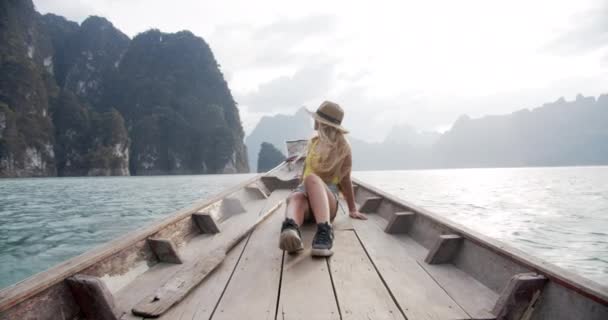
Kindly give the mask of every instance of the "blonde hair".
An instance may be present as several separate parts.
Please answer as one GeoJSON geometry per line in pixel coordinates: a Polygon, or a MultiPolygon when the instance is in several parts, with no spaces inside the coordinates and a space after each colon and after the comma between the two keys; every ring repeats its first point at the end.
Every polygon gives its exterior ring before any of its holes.
{"type": "Polygon", "coordinates": [[[311,148],[314,141],[318,140],[315,151],[318,156],[314,164],[314,172],[321,178],[326,181],[338,176],[340,180],[350,171],[350,165],[344,166],[346,158],[351,155],[351,148],[349,143],[344,135],[344,133],[332,126],[327,125],[317,120],[317,135],[309,141],[308,148],[311,148]]]}

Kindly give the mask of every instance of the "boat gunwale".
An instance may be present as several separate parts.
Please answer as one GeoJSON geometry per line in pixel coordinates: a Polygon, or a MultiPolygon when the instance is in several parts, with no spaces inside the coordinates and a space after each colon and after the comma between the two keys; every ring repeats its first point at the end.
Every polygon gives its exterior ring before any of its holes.
{"type": "Polygon", "coordinates": [[[48,289],[69,277],[90,267],[122,251],[171,225],[189,217],[195,212],[212,204],[234,193],[255,182],[260,181],[261,177],[266,176],[284,167],[288,162],[283,162],[270,171],[258,174],[244,181],[226,189],[208,198],[197,201],[187,207],[175,211],[160,219],[156,219],[145,225],[107,242],[98,245],[76,256],[0,290],[0,312],[4,312],[14,306],[48,289]]]}
{"type": "Polygon", "coordinates": [[[449,229],[461,235],[468,240],[499,255],[516,262],[536,272],[545,276],[550,280],[601,304],[608,305],[608,287],[569,271],[547,261],[536,258],[525,252],[501,241],[484,235],[460,224],[430,211],[412,204],[407,201],[390,194],[359,179],[353,177],[352,182],[387,200],[403,206],[409,210],[449,229]]]}

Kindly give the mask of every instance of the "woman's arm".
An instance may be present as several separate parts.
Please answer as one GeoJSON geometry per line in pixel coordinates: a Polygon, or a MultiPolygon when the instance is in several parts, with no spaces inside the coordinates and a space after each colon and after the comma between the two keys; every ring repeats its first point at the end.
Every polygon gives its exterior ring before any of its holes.
{"type": "Polygon", "coordinates": [[[340,188],[344,195],[348,206],[349,212],[349,216],[352,218],[366,220],[368,218],[357,210],[354,198],[354,192],[351,179],[352,157],[349,155],[345,160],[345,168],[347,173],[344,177],[340,182],[340,188]]]}

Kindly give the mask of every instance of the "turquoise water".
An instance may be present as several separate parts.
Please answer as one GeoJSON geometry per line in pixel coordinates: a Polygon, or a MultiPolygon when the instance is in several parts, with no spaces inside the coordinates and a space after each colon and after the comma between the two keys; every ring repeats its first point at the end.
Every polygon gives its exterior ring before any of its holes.
{"type": "MultiPolygon", "coordinates": [[[[487,235],[491,236],[599,282],[608,284],[608,167],[566,168],[473,169],[359,172],[353,174],[358,177],[404,199],[431,210],[487,235]]],[[[200,175],[194,176],[68,178],[0,179],[0,287],[5,287],[101,244],[181,208],[188,207],[192,202],[209,197],[252,176],[248,175],[200,175]]]]}
{"type": "Polygon", "coordinates": [[[254,175],[200,175],[193,176],[115,177],[49,178],[15,179],[0,179],[0,288],[7,286],[106,242],[182,208],[190,206],[194,201],[207,198],[254,175]]]}

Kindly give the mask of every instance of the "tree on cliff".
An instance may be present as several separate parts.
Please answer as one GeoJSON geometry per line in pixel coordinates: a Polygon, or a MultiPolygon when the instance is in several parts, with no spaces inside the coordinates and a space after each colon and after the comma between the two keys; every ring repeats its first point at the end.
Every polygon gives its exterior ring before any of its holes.
{"type": "Polygon", "coordinates": [[[267,142],[263,142],[261,145],[260,151],[258,155],[258,172],[265,172],[275,167],[283,161],[285,160],[285,156],[276,148],[271,144],[267,142]]]}

